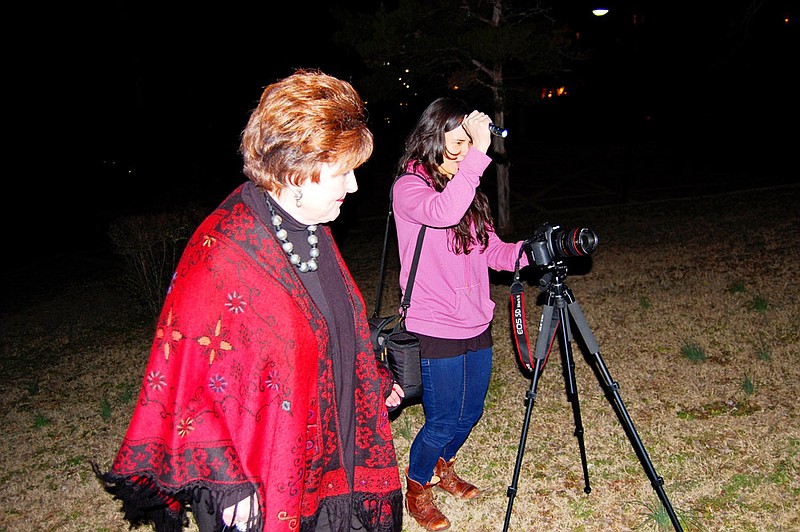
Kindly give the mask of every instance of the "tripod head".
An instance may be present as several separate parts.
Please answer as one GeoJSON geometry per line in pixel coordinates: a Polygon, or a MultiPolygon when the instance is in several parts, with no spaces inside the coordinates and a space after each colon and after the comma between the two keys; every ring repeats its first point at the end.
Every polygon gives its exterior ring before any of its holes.
{"type": "Polygon", "coordinates": [[[548,271],[541,276],[538,283],[541,292],[545,292],[551,290],[554,284],[557,285],[561,285],[563,280],[567,277],[567,265],[562,261],[557,261],[547,266],[548,271]]]}

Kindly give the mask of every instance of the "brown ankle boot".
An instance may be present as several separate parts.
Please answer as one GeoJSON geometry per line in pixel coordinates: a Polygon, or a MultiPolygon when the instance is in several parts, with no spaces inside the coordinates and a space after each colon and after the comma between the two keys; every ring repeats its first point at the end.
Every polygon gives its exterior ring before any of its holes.
{"type": "MultiPolygon", "coordinates": [[[[440,512],[434,503],[432,489],[436,482],[431,482],[427,483],[423,486],[408,477],[408,469],[406,469],[407,490],[405,501],[406,508],[410,514],[417,522],[421,526],[430,531],[446,530],[450,527],[450,523],[447,517],[440,512]]],[[[439,481],[435,476],[433,481],[439,481]]]]}
{"type": "Polygon", "coordinates": [[[475,486],[470,483],[463,480],[455,473],[454,468],[455,457],[448,462],[440,457],[437,462],[434,474],[441,478],[437,486],[451,494],[464,499],[472,499],[480,495],[480,490],[475,486]]]}

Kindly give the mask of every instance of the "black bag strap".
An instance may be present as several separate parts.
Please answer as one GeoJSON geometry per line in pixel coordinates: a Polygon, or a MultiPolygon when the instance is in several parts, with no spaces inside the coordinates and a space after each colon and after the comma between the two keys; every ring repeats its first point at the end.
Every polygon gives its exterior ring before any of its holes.
{"type": "Polygon", "coordinates": [[[401,307],[403,308],[403,314],[405,317],[405,311],[410,307],[411,301],[411,293],[413,286],[418,265],[418,262],[422,246],[425,231],[427,226],[423,225],[420,229],[416,244],[414,257],[412,263],[406,288],[404,293],[404,297],[401,303],[401,307]]]}
{"type": "MultiPolygon", "coordinates": [[[[392,201],[393,199],[393,189],[394,185],[399,178],[408,175],[414,175],[424,180],[419,174],[409,173],[399,175],[395,178],[390,188],[389,197],[389,209],[387,217],[381,261],[379,280],[377,289],[375,309],[373,313],[372,317],[379,317],[381,305],[381,300],[386,270],[386,262],[390,229],[393,215],[392,201]]],[[[419,257],[421,250],[425,231],[427,227],[423,225],[420,229],[417,240],[414,256],[409,274],[409,278],[401,305],[403,312],[402,312],[405,317],[405,311],[410,307],[411,297],[411,293],[417,270],[419,257]]]]}

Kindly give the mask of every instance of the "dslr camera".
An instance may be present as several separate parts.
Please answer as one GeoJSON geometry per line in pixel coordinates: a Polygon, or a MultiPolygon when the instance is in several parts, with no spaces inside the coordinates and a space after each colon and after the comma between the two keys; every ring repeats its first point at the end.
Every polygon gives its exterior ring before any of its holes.
{"type": "Polygon", "coordinates": [[[544,224],[537,229],[534,235],[523,243],[523,250],[528,254],[529,262],[538,266],[548,266],[555,260],[590,255],[595,252],[599,240],[597,235],[592,229],[584,227],[578,228],[562,228],[558,225],[544,224]]]}

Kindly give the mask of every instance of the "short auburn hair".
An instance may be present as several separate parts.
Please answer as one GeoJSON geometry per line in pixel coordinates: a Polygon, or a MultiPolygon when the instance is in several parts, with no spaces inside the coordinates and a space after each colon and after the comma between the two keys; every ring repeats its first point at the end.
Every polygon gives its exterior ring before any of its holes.
{"type": "Polygon", "coordinates": [[[366,123],[367,115],[364,103],[351,84],[313,69],[298,69],[293,74],[266,87],[241,136],[240,150],[244,161],[243,173],[253,182],[268,191],[278,191],[288,184],[300,185],[308,179],[318,183],[321,163],[331,163],[344,170],[354,169],[361,165],[371,156],[374,145],[373,135],[366,123]]]}

